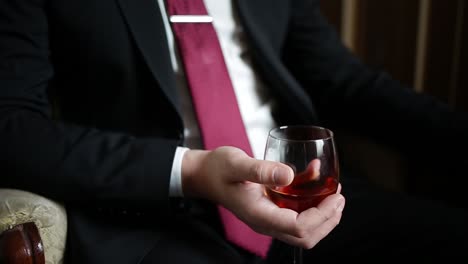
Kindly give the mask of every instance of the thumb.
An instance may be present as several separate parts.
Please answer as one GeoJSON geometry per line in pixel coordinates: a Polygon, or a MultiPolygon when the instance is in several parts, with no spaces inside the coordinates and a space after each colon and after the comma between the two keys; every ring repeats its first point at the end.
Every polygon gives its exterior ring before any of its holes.
{"type": "Polygon", "coordinates": [[[249,181],[257,183],[266,185],[281,186],[285,186],[290,184],[294,178],[294,174],[292,169],[288,166],[282,163],[270,161],[260,160],[250,158],[242,165],[244,173],[239,177],[244,177],[241,180],[249,181]]]}

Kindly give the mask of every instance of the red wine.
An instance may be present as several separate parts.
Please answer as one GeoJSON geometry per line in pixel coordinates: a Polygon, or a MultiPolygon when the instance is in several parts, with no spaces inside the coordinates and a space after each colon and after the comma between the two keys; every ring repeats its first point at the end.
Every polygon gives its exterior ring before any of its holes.
{"type": "Polygon", "coordinates": [[[317,206],[323,199],[332,194],[336,193],[338,185],[337,177],[331,176],[325,177],[321,176],[322,179],[316,180],[308,180],[307,175],[301,174],[295,176],[294,180],[290,185],[282,187],[266,188],[266,193],[271,200],[277,205],[282,208],[288,208],[300,212],[299,213],[309,208],[317,206]]]}

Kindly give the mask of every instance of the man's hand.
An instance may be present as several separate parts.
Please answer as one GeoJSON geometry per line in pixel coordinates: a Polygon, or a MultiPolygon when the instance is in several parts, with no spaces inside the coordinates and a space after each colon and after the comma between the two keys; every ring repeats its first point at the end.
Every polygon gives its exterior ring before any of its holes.
{"type": "Polygon", "coordinates": [[[344,197],[339,193],[329,196],[316,207],[308,209],[299,214],[293,210],[280,208],[270,201],[264,193],[264,185],[286,186],[292,182],[294,176],[291,168],[284,164],[277,162],[253,159],[241,150],[233,147],[222,147],[212,151],[189,150],[185,153],[182,166],[182,185],[185,196],[204,198],[221,205],[228,209],[257,232],[274,237],[287,243],[305,248],[312,248],[332,230],[340,221],[345,202],[344,197]]]}

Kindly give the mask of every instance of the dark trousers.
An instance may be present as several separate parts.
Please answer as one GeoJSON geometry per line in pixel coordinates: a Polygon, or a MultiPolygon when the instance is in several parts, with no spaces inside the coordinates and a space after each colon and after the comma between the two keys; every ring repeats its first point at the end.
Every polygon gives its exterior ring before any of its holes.
{"type": "MultiPolygon", "coordinates": [[[[304,263],[319,263],[316,261],[325,261],[323,263],[337,263],[345,261],[356,260],[375,263],[400,262],[409,259],[434,261],[442,258],[446,261],[452,258],[461,258],[461,263],[468,261],[468,216],[466,208],[456,208],[434,201],[411,197],[402,194],[380,191],[358,179],[343,179],[343,193],[347,201],[341,222],[330,234],[311,250],[304,251],[304,263]]],[[[147,254],[142,263],[198,263],[202,264],[215,263],[229,264],[234,263],[262,263],[275,264],[292,263],[292,248],[276,240],[272,245],[269,256],[265,262],[225,241],[222,236],[218,223],[208,220],[199,220],[195,217],[191,219],[184,219],[178,227],[168,231],[167,236],[163,239],[147,254]]]]}

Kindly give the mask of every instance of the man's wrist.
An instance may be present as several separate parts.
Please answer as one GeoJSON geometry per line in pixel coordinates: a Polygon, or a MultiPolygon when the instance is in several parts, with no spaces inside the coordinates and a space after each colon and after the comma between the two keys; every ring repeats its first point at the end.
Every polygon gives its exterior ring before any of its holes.
{"type": "Polygon", "coordinates": [[[183,157],[181,173],[181,184],[183,191],[186,196],[195,197],[200,197],[200,193],[197,192],[197,183],[200,179],[199,173],[206,157],[210,151],[200,150],[187,150],[183,157]]]}

